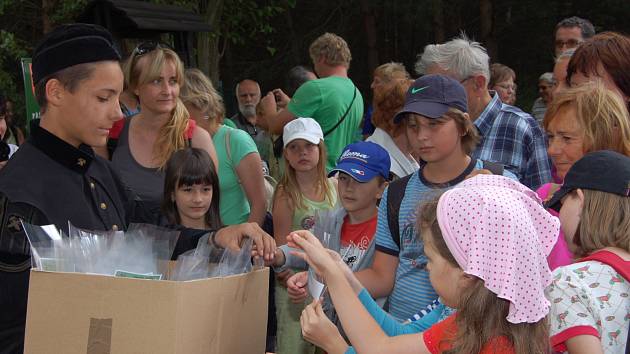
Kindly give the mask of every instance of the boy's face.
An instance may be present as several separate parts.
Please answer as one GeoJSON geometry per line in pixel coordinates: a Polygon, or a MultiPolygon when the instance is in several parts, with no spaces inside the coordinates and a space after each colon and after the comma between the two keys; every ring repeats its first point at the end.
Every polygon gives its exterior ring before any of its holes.
{"type": "Polygon", "coordinates": [[[118,62],[110,61],[97,63],[90,77],[80,82],[72,93],[59,83],[58,91],[59,95],[53,103],[49,98],[49,104],[55,105],[63,122],[63,131],[57,132],[60,138],[72,145],[77,146],[83,143],[95,147],[105,146],[109,132],[115,122],[123,118],[119,103],[119,97],[123,88],[123,74],[118,62]]]}
{"type": "Polygon", "coordinates": [[[417,151],[422,160],[428,162],[435,162],[444,160],[454,153],[461,151],[461,135],[454,120],[442,118],[436,119],[432,119],[416,114],[409,114],[406,123],[406,134],[413,151],[417,151]]]}
{"type": "Polygon", "coordinates": [[[375,177],[368,182],[363,183],[359,182],[346,173],[340,172],[338,176],[338,197],[342,205],[347,212],[353,212],[376,206],[376,201],[381,198],[387,183],[381,183],[380,179],[375,177]]]}

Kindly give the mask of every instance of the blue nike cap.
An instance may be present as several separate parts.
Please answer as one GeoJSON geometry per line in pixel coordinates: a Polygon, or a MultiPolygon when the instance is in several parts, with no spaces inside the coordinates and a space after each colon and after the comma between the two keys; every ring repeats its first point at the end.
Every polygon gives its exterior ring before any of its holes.
{"type": "Polygon", "coordinates": [[[425,75],[415,80],[407,92],[404,106],[401,111],[396,114],[394,118],[394,123],[400,123],[407,114],[412,113],[435,119],[442,117],[450,108],[456,108],[463,112],[467,112],[467,97],[465,89],[460,82],[444,75],[425,75]]]}

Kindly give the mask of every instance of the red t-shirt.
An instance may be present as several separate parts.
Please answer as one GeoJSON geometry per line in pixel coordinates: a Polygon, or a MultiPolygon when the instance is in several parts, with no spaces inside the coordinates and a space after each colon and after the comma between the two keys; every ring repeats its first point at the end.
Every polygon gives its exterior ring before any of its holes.
{"type": "Polygon", "coordinates": [[[369,247],[375,235],[377,224],[377,216],[375,215],[374,217],[364,222],[357,224],[350,224],[347,215],[345,218],[341,230],[341,247],[340,254],[344,256],[344,260],[350,268],[361,259],[369,247]]]}
{"type": "MultiPolygon", "coordinates": [[[[456,313],[433,326],[428,330],[423,333],[424,342],[426,346],[432,354],[438,354],[443,352],[452,348],[452,341],[456,335],[457,329],[455,321],[456,317],[456,313]]],[[[484,346],[480,354],[514,354],[515,352],[513,347],[505,337],[499,337],[492,340],[484,346]]]]}

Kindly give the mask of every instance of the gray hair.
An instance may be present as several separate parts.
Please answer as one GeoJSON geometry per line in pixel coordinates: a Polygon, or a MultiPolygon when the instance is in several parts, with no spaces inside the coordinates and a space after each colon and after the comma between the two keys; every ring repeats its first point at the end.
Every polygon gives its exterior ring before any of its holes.
{"type": "Polygon", "coordinates": [[[240,84],[246,81],[250,81],[254,83],[255,83],[259,93],[261,93],[261,89],[259,84],[257,81],[250,79],[244,79],[240,81],[236,84],[235,90],[235,94],[238,98],[238,90],[240,86],[240,84]]]}
{"type": "Polygon", "coordinates": [[[490,79],[489,58],[486,49],[479,43],[471,40],[463,33],[458,37],[443,44],[438,44],[426,45],[415,66],[416,72],[420,75],[426,73],[428,69],[435,65],[449,73],[459,80],[463,80],[473,75],[483,75],[488,83],[490,79]]]}
{"type": "Polygon", "coordinates": [[[546,72],[539,76],[538,82],[539,81],[544,81],[551,84],[555,84],[555,79],[552,72],[546,72]]]}
{"type": "Polygon", "coordinates": [[[564,51],[557,57],[555,61],[556,63],[564,59],[570,59],[574,54],[577,48],[571,48],[564,51]]]}
{"type": "Polygon", "coordinates": [[[560,28],[564,28],[579,27],[581,31],[582,37],[583,39],[587,39],[595,35],[595,29],[593,25],[589,20],[581,18],[576,16],[571,16],[573,17],[566,18],[562,20],[556,25],[555,32],[560,28]]]}

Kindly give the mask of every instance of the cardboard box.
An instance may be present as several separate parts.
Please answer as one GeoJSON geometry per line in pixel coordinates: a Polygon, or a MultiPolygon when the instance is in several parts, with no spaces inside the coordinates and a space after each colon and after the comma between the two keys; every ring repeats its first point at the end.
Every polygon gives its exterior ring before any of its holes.
{"type": "Polygon", "coordinates": [[[264,354],[266,331],[269,269],[261,269],[249,273],[223,278],[215,278],[181,282],[122,278],[108,276],[74,273],[66,273],[32,270],[30,278],[25,345],[25,354],[124,354],[128,353],[167,354],[230,354],[247,353],[264,354]]]}

